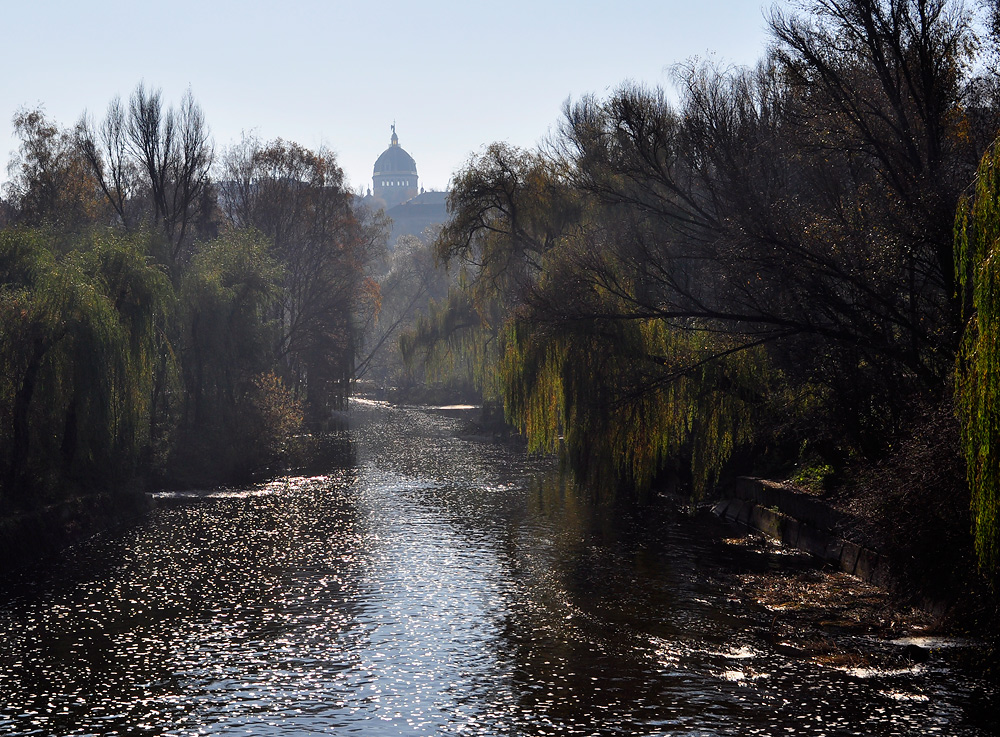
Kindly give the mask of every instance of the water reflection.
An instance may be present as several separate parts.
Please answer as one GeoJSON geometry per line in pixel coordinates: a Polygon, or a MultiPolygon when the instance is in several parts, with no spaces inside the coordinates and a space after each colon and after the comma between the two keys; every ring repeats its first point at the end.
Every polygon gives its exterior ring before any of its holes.
{"type": "MultiPolygon", "coordinates": [[[[809,563],[759,543],[734,545],[717,521],[670,508],[610,508],[581,497],[551,464],[463,434],[463,410],[430,413],[369,403],[354,405],[345,466],[244,489],[165,495],[147,521],[130,530],[94,539],[65,556],[4,583],[0,592],[0,732],[16,734],[253,734],[356,733],[370,735],[480,734],[501,735],[987,734],[975,715],[994,704],[996,695],[949,664],[949,649],[924,664],[897,668],[864,667],[819,659],[774,637],[774,612],[749,605],[733,585],[741,576],[772,569],[795,572],[809,563]]],[[[853,634],[821,634],[861,653],[901,647],[853,634]]]]}

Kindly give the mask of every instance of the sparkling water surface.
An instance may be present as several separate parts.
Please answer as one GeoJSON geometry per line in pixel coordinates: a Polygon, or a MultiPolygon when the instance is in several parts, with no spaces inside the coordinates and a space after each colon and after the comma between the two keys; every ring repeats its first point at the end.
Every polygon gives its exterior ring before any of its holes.
{"type": "MultiPolygon", "coordinates": [[[[768,638],[773,613],[749,606],[733,589],[736,573],[811,564],[768,544],[726,545],[733,531],[707,515],[690,515],[669,507],[612,509],[578,493],[550,462],[466,433],[471,410],[430,411],[354,401],[343,437],[346,458],[324,475],[286,478],[250,488],[159,495],[157,509],[132,527],[100,535],[49,561],[0,580],[0,735],[437,735],[990,735],[994,690],[952,662],[949,646],[936,648],[927,663],[890,668],[824,664],[783,650],[768,638]]],[[[902,646],[844,634],[860,652],[902,646]]]]}

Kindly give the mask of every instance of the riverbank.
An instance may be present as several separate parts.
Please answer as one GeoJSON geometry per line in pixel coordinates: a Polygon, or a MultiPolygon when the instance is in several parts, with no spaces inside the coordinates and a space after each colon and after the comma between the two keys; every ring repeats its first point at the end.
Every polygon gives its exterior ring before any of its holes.
{"type": "Polygon", "coordinates": [[[138,479],[118,490],[67,490],[65,498],[30,508],[18,508],[11,504],[0,506],[0,575],[53,556],[98,534],[134,523],[156,507],[154,496],[156,492],[223,489],[238,483],[254,484],[289,475],[304,475],[322,473],[354,463],[346,422],[346,413],[331,418],[324,429],[289,437],[281,457],[247,471],[239,480],[229,479],[227,483],[219,483],[217,478],[194,474],[178,474],[162,475],[153,480],[138,479]]]}
{"type": "Polygon", "coordinates": [[[885,629],[851,630],[845,624],[862,598],[873,612],[882,594],[856,579],[837,579],[805,556],[755,536],[742,535],[686,498],[602,499],[580,492],[552,458],[526,456],[522,450],[468,436],[470,409],[448,407],[432,410],[360,402],[351,405],[349,434],[355,461],[345,468],[230,489],[177,495],[125,531],[93,537],[22,575],[1,580],[0,731],[9,735],[146,733],[150,735],[370,731],[372,723],[393,734],[618,735],[625,733],[748,734],[941,734],[984,737],[995,692],[961,665],[959,648],[931,652],[925,663],[908,662],[905,646],[882,638],[885,629]],[[763,581],[783,583],[790,594],[806,584],[816,597],[827,580],[844,605],[838,615],[815,615],[762,590],[763,581]]]}
{"type": "MultiPolygon", "coordinates": [[[[805,492],[777,482],[743,477],[728,487],[720,500],[712,506],[712,513],[749,534],[763,536],[788,553],[808,556],[815,566],[793,574],[770,572],[750,576],[741,582],[747,597],[776,614],[776,618],[788,632],[799,632],[804,622],[837,630],[878,636],[883,639],[924,637],[940,633],[948,609],[944,602],[925,601],[917,606],[904,604],[892,596],[893,580],[887,555],[858,542],[854,533],[864,522],[826,504],[805,492]]],[[[738,536],[730,540],[730,544],[742,544],[738,536]]]]}
{"type": "Polygon", "coordinates": [[[131,523],[146,514],[152,507],[151,497],[140,489],[114,492],[78,493],[58,502],[28,510],[0,509],[0,575],[29,563],[50,557],[101,532],[131,523]]]}
{"type": "Polygon", "coordinates": [[[969,491],[965,479],[965,464],[958,452],[958,427],[953,411],[940,405],[913,417],[902,434],[888,443],[885,455],[873,462],[856,461],[822,484],[813,485],[745,478],[734,480],[721,489],[714,505],[718,514],[737,521],[789,546],[802,548],[831,569],[854,575],[886,590],[896,611],[923,610],[933,621],[935,630],[970,635],[987,643],[984,653],[997,653],[997,634],[1000,629],[1000,599],[979,570],[973,546],[969,491]]]}
{"type": "Polygon", "coordinates": [[[891,537],[879,538],[879,519],[861,517],[806,491],[779,482],[743,477],[726,487],[711,508],[713,514],[743,532],[728,542],[742,546],[748,537],[762,537],[788,554],[808,556],[815,564],[805,569],[768,570],[739,576],[734,585],[748,604],[774,614],[769,636],[781,647],[813,661],[857,668],[898,668],[928,661],[940,648],[955,648],[975,670],[995,674],[996,600],[971,571],[956,571],[950,587],[942,587],[933,580],[923,580],[918,588],[908,584],[922,576],[917,562],[903,557],[891,545],[891,537]],[[846,634],[896,643],[898,648],[871,652],[845,644],[838,636],[846,634]],[[965,586],[963,598],[955,596],[965,586]]]}
{"type": "MultiPolygon", "coordinates": [[[[724,490],[722,499],[714,505],[713,512],[719,517],[759,531],[774,539],[813,555],[819,560],[869,583],[888,588],[892,580],[888,557],[877,549],[863,542],[859,532],[867,522],[821,501],[807,492],[778,482],[741,476],[724,490]]],[[[943,605],[939,603],[927,608],[937,609],[943,605]]],[[[872,539],[870,533],[863,538],[872,539]]]]}

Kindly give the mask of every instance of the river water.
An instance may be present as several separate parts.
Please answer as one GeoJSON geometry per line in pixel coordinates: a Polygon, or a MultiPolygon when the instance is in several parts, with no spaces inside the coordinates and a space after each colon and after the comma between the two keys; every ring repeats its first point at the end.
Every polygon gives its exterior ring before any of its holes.
{"type": "Polygon", "coordinates": [[[989,735],[996,691],[963,669],[962,647],[937,647],[921,665],[898,660],[900,646],[836,627],[810,635],[857,657],[820,659],[781,643],[774,636],[778,612],[752,603],[738,585],[743,574],[802,570],[810,562],[761,540],[734,541],[735,531],[707,514],[691,514],[666,503],[640,509],[592,502],[565,480],[551,462],[462,433],[468,426],[461,412],[437,412],[354,401],[341,440],[345,458],[322,475],[289,478],[245,489],[160,495],[157,509],[132,527],[96,537],[60,556],[0,581],[0,733],[12,735],[434,735],[989,735]]]}

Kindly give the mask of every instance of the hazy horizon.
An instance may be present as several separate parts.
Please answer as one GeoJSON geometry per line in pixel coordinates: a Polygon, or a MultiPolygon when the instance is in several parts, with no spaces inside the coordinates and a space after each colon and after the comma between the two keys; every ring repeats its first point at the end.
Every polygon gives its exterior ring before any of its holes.
{"type": "Polygon", "coordinates": [[[627,2],[614,8],[589,0],[567,9],[559,3],[511,2],[500,15],[490,6],[441,1],[416,5],[392,2],[379,6],[299,0],[277,6],[261,2],[174,3],[167,17],[155,8],[105,0],[84,5],[62,1],[9,4],[4,13],[12,33],[0,53],[8,73],[0,84],[0,181],[8,180],[7,167],[18,146],[11,121],[18,109],[40,107],[60,126],[72,126],[85,111],[99,121],[113,96],[127,98],[139,83],[162,91],[166,105],[176,105],[189,87],[204,112],[219,154],[247,133],[265,140],[283,138],[313,149],[323,145],[335,152],[353,190],[370,187],[373,162],[388,145],[394,121],[401,146],[415,158],[422,188],[441,190],[470,154],[499,139],[524,148],[536,145],[558,124],[565,101],[589,94],[603,95],[627,80],[650,86],[670,84],[669,67],[693,57],[712,56],[727,65],[753,64],[766,50],[764,11],[773,3],[711,0],[696,5],[684,2],[627,2]]]}

